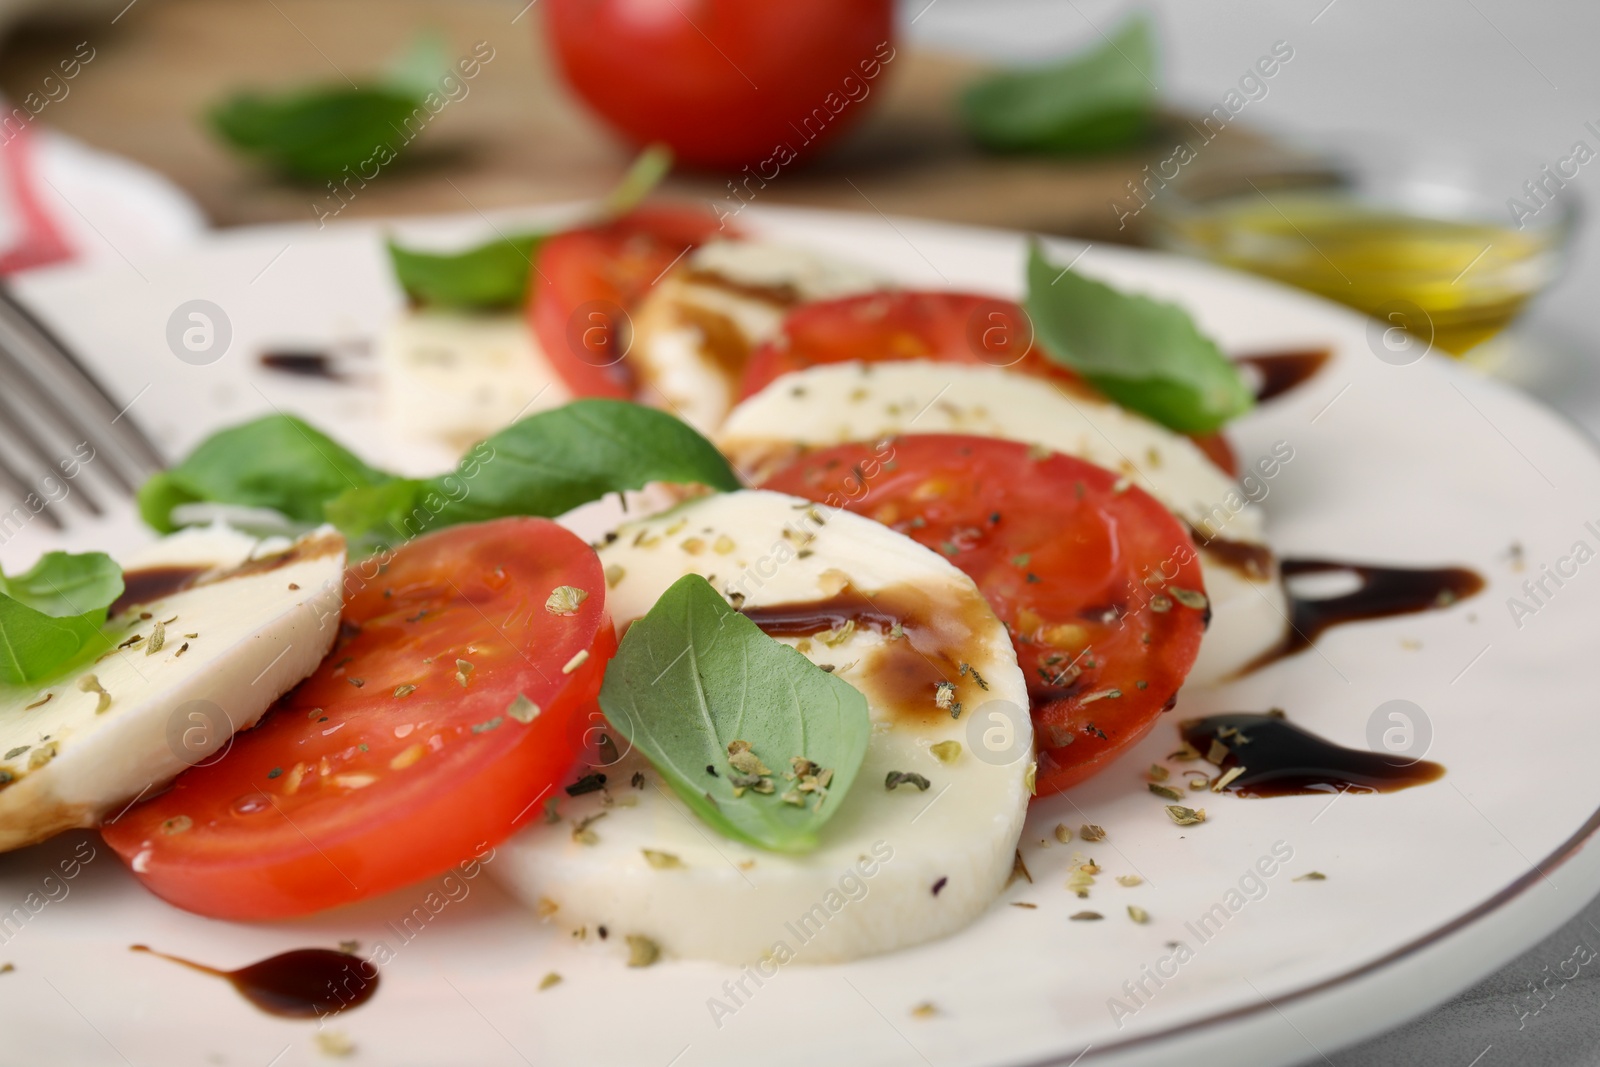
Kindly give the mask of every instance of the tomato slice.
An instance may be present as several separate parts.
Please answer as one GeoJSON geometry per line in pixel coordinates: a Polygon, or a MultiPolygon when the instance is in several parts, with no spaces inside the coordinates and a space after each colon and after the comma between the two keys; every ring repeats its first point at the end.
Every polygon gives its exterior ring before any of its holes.
{"type": "Polygon", "coordinates": [[[636,384],[624,360],[630,339],[629,311],[682,255],[720,232],[717,217],[697,208],[648,204],[623,217],[601,225],[565,231],[546,240],[539,251],[529,315],[533,329],[550,364],[575,395],[633,399],[636,384]]]}
{"type": "Polygon", "coordinates": [[[1080,377],[1049,360],[1033,346],[1032,325],[1024,309],[1013,301],[964,292],[897,290],[857,295],[803,305],[785,317],[781,335],[760,346],[749,361],[740,388],[740,399],[753,395],[781,375],[819,365],[843,362],[874,362],[919,359],[1000,367],[1085,388],[1080,377]]]}
{"type": "Polygon", "coordinates": [[[384,565],[373,559],[349,568],[340,638],[324,663],[253,729],[237,734],[223,758],[180,774],[167,792],[137,805],[101,829],[105,839],[150,890],[181,908],[224,919],[264,919],[301,915],[383,893],[437,873],[500,842],[532,817],[575,762],[615,638],[604,604],[602,568],[590,547],[553,521],[509,518],[432,533],[403,546],[384,565]],[[545,603],[560,585],[589,593],[571,614],[554,614],[545,603]],[[529,723],[520,695],[541,709],[529,723]]]}
{"type": "MultiPolygon", "coordinates": [[[[1050,359],[1035,346],[1031,322],[1024,308],[1013,301],[971,293],[936,291],[900,290],[864,294],[800,306],[786,316],[780,335],[758,347],[749,360],[739,391],[740,400],[755,394],[781,375],[819,365],[843,362],[880,362],[918,359],[997,367],[1054,381],[1066,389],[1099,399],[1099,394],[1079,376],[1050,359]]],[[[1219,434],[1193,438],[1212,461],[1229,474],[1237,473],[1231,449],[1219,434]]]]}
{"type": "Polygon", "coordinates": [[[1155,499],[1109,471],[1065,455],[1038,451],[1020,443],[972,436],[933,434],[895,438],[890,456],[880,444],[846,444],[814,452],[769,478],[764,487],[839,506],[873,518],[936,550],[972,577],[1010,633],[1029,688],[1039,761],[1037,784],[1040,795],[1063,790],[1095,774],[1150,730],[1177,692],[1197,655],[1209,614],[1195,548],[1183,526],[1155,499]]]}

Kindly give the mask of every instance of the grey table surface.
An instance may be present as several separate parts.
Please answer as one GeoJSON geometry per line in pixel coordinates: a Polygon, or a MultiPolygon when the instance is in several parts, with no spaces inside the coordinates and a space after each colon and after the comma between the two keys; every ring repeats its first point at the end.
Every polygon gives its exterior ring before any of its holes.
{"type": "MultiPolygon", "coordinates": [[[[1272,80],[1267,96],[1249,103],[1248,121],[1270,132],[1295,135],[1360,131],[1435,139],[1525,156],[1552,165],[1581,139],[1600,149],[1584,122],[1600,123],[1600,4],[1585,0],[1150,0],[1138,6],[1156,13],[1164,49],[1160,88],[1168,100],[1206,110],[1217,104],[1251,64],[1277,41],[1289,41],[1296,58],[1272,80]]],[[[1462,994],[1394,1031],[1326,1056],[1308,1046],[1306,1064],[1430,1067],[1501,1067],[1509,1064],[1600,1065],[1600,919],[1599,898],[1551,936],[1462,994]]],[[[1600,289],[1600,226],[1584,225],[1576,238],[1567,275],[1513,328],[1499,375],[1547,403],[1600,439],[1600,326],[1593,312],[1600,289]]],[[[1132,7],[1117,0],[901,0],[912,39],[983,56],[1042,59],[1096,40],[1132,7]]],[[[1600,166],[1584,168],[1561,194],[1600,204],[1600,166]]]]}

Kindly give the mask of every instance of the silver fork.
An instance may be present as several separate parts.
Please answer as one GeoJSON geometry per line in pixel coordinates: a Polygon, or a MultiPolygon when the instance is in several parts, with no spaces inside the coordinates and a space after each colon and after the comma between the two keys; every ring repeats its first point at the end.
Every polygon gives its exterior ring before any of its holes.
{"type": "Polygon", "coordinates": [[[67,522],[57,506],[69,499],[89,515],[103,515],[102,503],[79,475],[85,467],[103,474],[99,483],[130,497],[145,478],[166,466],[160,454],[143,430],[123,411],[75,354],[4,286],[0,284],[0,544],[35,515],[59,531],[67,522]]]}

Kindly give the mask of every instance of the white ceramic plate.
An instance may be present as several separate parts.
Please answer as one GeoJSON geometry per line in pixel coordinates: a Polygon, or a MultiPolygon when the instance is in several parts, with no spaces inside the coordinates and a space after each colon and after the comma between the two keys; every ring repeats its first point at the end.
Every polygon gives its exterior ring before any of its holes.
{"type": "MultiPolygon", "coordinates": [[[[234,926],[181,913],[143,892],[97,839],[81,834],[0,858],[0,908],[42,890],[52,865],[87,840],[97,856],[39,912],[0,932],[0,959],[17,967],[0,978],[0,1063],[298,1064],[318,1061],[313,1025],[271,1018],[248,1006],[224,983],[127,950],[134,941],[229,968],[290,948],[354,939],[392,952],[374,1001],[329,1023],[356,1044],[355,1062],[391,1064],[798,1064],[1069,1064],[1075,1062],[1270,1064],[1305,1060],[1394,1024],[1457,991],[1554,928],[1600,888],[1600,850],[1587,844],[1600,803],[1592,677],[1600,566],[1579,566],[1519,628],[1506,600],[1583,542],[1600,548],[1600,463],[1578,434],[1526,399],[1435,359],[1394,367],[1373,356],[1365,319],[1310,297],[1193,262],[1093,246],[1077,269],[1181,302],[1231,352],[1330,345],[1336,359],[1312,382],[1237,424],[1231,438],[1247,463],[1284,441],[1295,450],[1265,499],[1273,542],[1283,553],[1409,564],[1469,564],[1489,579],[1483,594],[1448,611],[1339,628],[1312,650],[1218,691],[1186,692],[1176,712],[1127,758],[1082,788],[1035,804],[1023,847],[1034,884],[1017,884],[971,929],[934,945],[844,966],[790,965],[734,1003],[725,988],[733,969],[683,961],[630,971],[617,941],[580,943],[514,905],[486,877],[460,883],[438,912],[420,911],[437,881],[306,921],[234,926]],[[1432,729],[1431,757],[1449,768],[1441,782],[1386,795],[1249,800],[1205,794],[1206,824],[1177,828],[1144,786],[1142,769],[1176,747],[1176,719],[1205,711],[1286,708],[1293,720],[1341,744],[1363,747],[1375,709],[1394,698],[1414,702],[1432,729]],[[1057,823],[1103,825],[1110,837],[1085,851],[1105,870],[1086,902],[1063,888],[1074,846],[1040,845],[1057,823]],[[1125,989],[1168,954],[1169,941],[1185,941],[1193,956],[1135,1002],[1125,989]],[[1229,895],[1276,844],[1294,857],[1245,897],[1229,895]],[[1227,915],[1204,941],[1189,927],[1219,903],[1227,915]],[[1100,923],[1067,920],[1085,907],[1105,914],[1100,923]],[[1146,884],[1123,889],[1113,876],[1138,872],[1146,884]],[[1126,918],[1129,903],[1149,911],[1147,926],[1126,918]],[[714,1022],[711,997],[738,1010],[714,1022]],[[538,993],[549,970],[566,981],[538,993]],[[1326,881],[1292,881],[1315,869],[1326,881]]],[[[373,227],[242,231],[141,271],[37,275],[24,291],[89,357],[169,450],[180,451],[214,428],[276,407],[302,413],[374,460],[426,471],[445,459],[384,429],[372,389],[284,379],[254,366],[262,346],[374,337],[400,305],[373,227]],[[188,299],[213,300],[232,321],[233,347],[218,363],[198,368],[176,360],[164,340],[169,314],[188,299]]],[[[909,283],[1015,293],[1021,284],[1019,236],[864,215],[750,211],[741,223],[853,256],[909,283]]],[[[0,561],[15,567],[49,544],[113,547],[141,534],[126,516],[59,538],[33,527],[0,548],[0,561]]],[[[406,225],[413,236],[478,238],[481,218],[406,225]]]]}

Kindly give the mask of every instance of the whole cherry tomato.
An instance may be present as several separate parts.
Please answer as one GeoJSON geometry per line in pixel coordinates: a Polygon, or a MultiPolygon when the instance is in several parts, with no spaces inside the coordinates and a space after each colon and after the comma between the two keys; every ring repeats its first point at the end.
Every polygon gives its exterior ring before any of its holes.
{"type": "Polygon", "coordinates": [[[752,0],[546,0],[548,30],[558,64],[568,85],[619,132],[637,143],[666,142],[682,163],[732,171],[746,166],[765,180],[833,138],[863,115],[870,99],[881,92],[885,67],[894,61],[891,0],[811,0],[802,4],[763,3],[752,0]]]}

